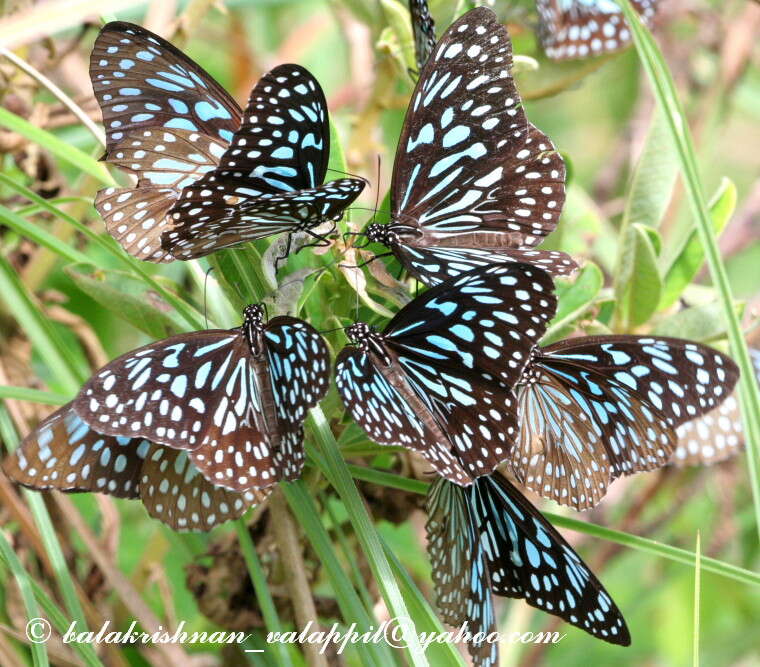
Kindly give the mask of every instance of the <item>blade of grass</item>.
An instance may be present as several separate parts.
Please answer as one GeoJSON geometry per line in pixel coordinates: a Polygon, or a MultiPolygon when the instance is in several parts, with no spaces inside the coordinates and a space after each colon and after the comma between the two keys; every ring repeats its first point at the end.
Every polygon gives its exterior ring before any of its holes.
{"type": "Polygon", "coordinates": [[[628,0],[619,0],[630,27],[640,60],[650,80],[658,103],[668,123],[677,152],[685,188],[696,222],[696,226],[705,254],[713,283],[720,297],[727,326],[731,352],[741,371],[739,384],[741,411],[746,437],[747,460],[753,497],[756,527],[760,537],[760,438],[760,390],[755,380],[747,345],[733,303],[732,291],[713,231],[711,217],[698,170],[694,146],[684,110],[676,91],[672,77],[655,41],[628,0]]]}
{"type": "MultiPolygon", "coordinates": [[[[360,632],[370,630],[377,626],[377,622],[365,607],[346,575],[344,568],[337,556],[331,538],[325,529],[313,500],[302,480],[292,482],[284,482],[279,485],[292,511],[308,538],[326,571],[345,621],[355,623],[360,632]]],[[[383,666],[396,663],[386,644],[367,643],[354,645],[357,650],[362,655],[364,664],[383,666]]]]}
{"type": "MultiPolygon", "coordinates": [[[[40,612],[33,592],[30,578],[2,532],[0,530],[0,554],[16,580],[26,612],[28,621],[40,618],[40,612]]],[[[36,667],[47,667],[49,663],[45,643],[30,641],[30,646],[33,662],[36,667]]]]}
{"type": "Polygon", "coordinates": [[[69,400],[66,396],[50,392],[15,386],[4,385],[0,385],[0,399],[13,399],[38,403],[48,405],[62,405],[69,400]]]}
{"type": "MultiPolygon", "coordinates": [[[[166,289],[143,269],[139,260],[133,259],[118,246],[113,240],[104,238],[79,221],[49,203],[37,194],[3,174],[0,174],[0,183],[14,190],[46,211],[60,218],[74,227],[92,242],[98,245],[127,266],[132,273],[139,277],[154,290],[163,297],[165,301],[174,307],[192,329],[202,328],[203,318],[181,299],[176,296],[166,289]]],[[[54,248],[57,252],[61,250],[54,248]]]]}
{"type": "MultiPolygon", "coordinates": [[[[50,562],[56,574],[56,580],[66,608],[71,619],[77,622],[77,627],[84,631],[88,630],[83,609],[77,596],[73,579],[56,534],[48,511],[40,494],[25,489],[23,493],[37,525],[50,562]]],[[[18,436],[4,405],[0,409],[0,436],[6,445],[8,451],[12,451],[18,445],[18,436]]]]}
{"type": "Polygon", "coordinates": [[[34,125],[19,116],[4,108],[0,107],[0,124],[13,132],[17,133],[48,151],[56,157],[89,174],[107,186],[112,186],[116,184],[105,166],[79,149],[64,141],[53,134],[34,125]]]}
{"type": "MultiPolygon", "coordinates": [[[[282,627],[257,553],[246,524],[243,519],[234,520],[235,529],[243,556],[249,573],[264,620],[265,626],[268,632],[277,632],[282,631],[282,627]]],[[[274,642],[274,658],[279,666],[285,667],[290,664],[290,658],[288,654],[288,648],[293,646],[279,642],[274,642]]]]}
{"type": "Polygon", "coordinates": [[[700,623],[700,603],[701,573],[701,547],[700,532],[697,530],[697,535],[695,551],[696,560],[695,564],[694,605],[693,634],[693,667],[699,667],[699,645],[700,623]]]}
{"type": "MultiPolygon", "coordinates": [[[[326,462],[326,466],[322,471],[328,478],[342,499],[374,575],[376,581],[391,614],[395,617],[412,618],[408,610],[377,533],[365,506],[359,494],[321,408],[317,407],[312,410],[308,420],[310,429],[326,462]]],[[[427,661],[421,647],[416,633],[404,627],[404,642],[413,665],[428,665],[427,661]]]]}

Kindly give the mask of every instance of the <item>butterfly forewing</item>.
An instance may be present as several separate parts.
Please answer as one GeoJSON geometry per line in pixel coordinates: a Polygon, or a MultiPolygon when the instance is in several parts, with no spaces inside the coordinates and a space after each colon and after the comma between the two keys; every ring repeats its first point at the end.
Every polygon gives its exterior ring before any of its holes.
{"type": "MultiPolygon", "coordinates": [[[[536,0],[540,21],[539,32],[547,57],[556,60],[590,57],[619,50],[631,42],[631,32],[618,3],[613,0],[536,0]]],[[[631,0],[631,4],[641,17],[645,24],[650,24],[655,14],[659,0],[631,0]]]]}
{"type": "Polygon", "coordinates": [[[279,193],[314,188],[323,183],[329,155],[329,128],[327,106],[323,91],[314,77],[305,69],[297,65],[280,65],[263,76],[252,91],[242,122],[215,172],[197,184],[198,189],[213,188],[215,184],[224,186],[227,192],[244,196],[279,193]]]}
{"type": "MultiPolygon", "coordinates": [[[[482,543],[476,533],[466,504],[469,491],[442,478],[438,478],[430,487],[426,503],[428,518],[426,526],[428,542],[427,546],[436,598],[436,603],[442,620],[449,625],[459,628],[466,623],[468,632],[474,635],[484,632],[486,636],[496,632],[495,618],[489,578],[482,543]]],[[[467,644],[475,666],[487,667],[498,664],[498,642],[472,641],[467,644]]]]}
{"type": "Polygon", "coordinates": [[[422,225],[432,218],[450,231],[463,231],[475,228],[482,217],[473,211],[481,201],[487,208],[487,193],[501,175],[504,147],[511,141],[524,141],[528,126],[510,72],[512,57],[509,36],[490,10],[479,8],[469,12],[452,25],[438,43],[423,69],[412,97],[397,151],[394,167],[391,200],[394,218],[403,222],[408,218],[422,225]]]}
{"type": "Polygon", "coordinates": [[[435,25],[430,13],[427,0],[409,0],[409,9],[411,18],[412,32],[414,37],[415,57],[418,70],[422,70],[436,45],[435,25]]]}
{"type": "Polygon", "coordinates": [[[141,468],[151,444],[142,438],[113,437],[96,432],[75,414],[70,403],[59,409],[43,421],[4,462],[3,468],[10,478],[25,486],[36,489],[57,489],[63,491],[84,491],[101,492],[118,497],[127,498],[138,497],[141,468]]]}
{"type": "Polygon", "coordinates": [[[388,446],[401,446],[424,455],[438,473],[459,483],[466,483],[469,477],[451,451],[451,445],[437,425],[428,423],[409,405],[408,397],[399,392],[381,373],[366,353],[356,349],[344,348],[339,355],[336,364],[336,384],[344,403],[354,419],[376,443],[388,446]]]}
{"type": "Polygon", "coordinates": [[[516,476],[530,488],[561,503],[581,509],[593,506],[604,494],[608,483],[619,476],[660,467],[670,460],[676,444],[676,429],[679,425],[714,409],[731,393],[739,372],[730,359],[706,346],[676,339],[626,336],[600,336],[567,340],[542,349],[528,370],[521,388],[519,454],[510,461],[516,476]]]}
{"type": "Polygon", "coordinates": [[[200,133],[227,144],[240,125],[241,109],[229,95],[209,74],[170,43],[140,26],[124,22],[110,22],[103,27],[96,40],[90,60],[90,75],[96,97],[101,108],[107,135],[107,159],[116,144],[134,130],[161,127],[200,133]]]}
{"type": "Polygon", "coordinates": [[[210,483],[191,462],[187,452],[153,444],[143,464],[140,485],[140,496],[149,514],[176,530],[183,531],[207,531],[217,525],[242,516],[249,507],[262,501],[269,495],[269,489],[259,491],[254,489],[241,493],[236,493],[210,483]]]}
{"type": "Polygon", "coordinates": [[[523,599],[530,605],[557,616],[599,638],[612,643],[626,646],[630,644],[630,636],[623,616],[602,585],[565,540],[524,496],[499,473],[479,479],[465,491],[469,497],[470,518],[483,545],[492,592],[498,595],[523,599]]]}
{"type": "Polygon", "coordinates": [[[310,229],[328,221],[339,219],[345,210],[363,190],[366,182],[352,178],[334,180],[317,188],[274,195],[243,197],[217,183],[215,188],[199,189],[194,186],[186,189],[170,211],[173,228],[163,236],[163,249],[181,259],[190,259],[207,255],[217,250],[279,233],[290,233],[310,229]]]}

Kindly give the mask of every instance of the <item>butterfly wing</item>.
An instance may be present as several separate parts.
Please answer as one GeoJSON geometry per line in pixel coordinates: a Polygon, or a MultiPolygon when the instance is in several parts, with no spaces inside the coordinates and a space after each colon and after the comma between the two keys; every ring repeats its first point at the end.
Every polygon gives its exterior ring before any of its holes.
{"type": "Polygon", "coordinates": [[[177,531],[207,531],[220,524],[241,517],[249,507],[262,501],[269,495],[269,489],[263,491],[251,490],[241,493],[236,493],[210,483],[191,462],[187,452],[153,444],[142,466],[140,486],[140,496],[149,514],[177,531]]]}
{"type": "MultiPolygon", "coordinates": [[[[701,417],[681,424],[676,431],[678,442],[670,463],[679,466],[709,465],[735,456],[744,446],[744,433],[739,405],[738,392],[735,391],[719,406],[701,417]]],[[[758,383],[760,384],[760,350],[750,349],[750,355],[758,383]]]]}
{"type": "Polygon", "coordinates": [[[261,401],[256,387],[254,363],[245,339],[238,330],[208,330],[170,337],[125,354],[103,367],[84,386],[74,403],[74,409],[81,418],[99,431],[112,435],[140,436],[172,448],[193,450],[192,461],[211,482],[240,491],[253,487],[264,488],[276,482],[268,433],[261,410],[261,401]]]}
{"type": "Polygon", "coordinates": [[[173,227],[162,236],[162,247],[178,259],[190,259],[204,256],[220,249],[280,233],[289,233],[309,229],[327,221],[339,219],[345,210],[363,190],[365,182],[359,179],[345,178],[329,182],[316,188],[266,196],[252,195],[244,199],[238,194],[227,191],[225,185],[212,189],[199,190],[193,186],[184,190],[181,197],[170,212],[173,227]]]}
{"type": "Polygon", "coordinates": [[[679,425],[714,409],[729,395],[738,377],[738,369],[730,359],[706,346],[670,338],[623,336],[599,336],[563,341],[543,349],[528,373],[520,398],[520,420],[519,453],[511,461],[514,474],[529,488],[558,502],[582,509],[593,506],[604,494],[609,482],[619,476],[661,467],[671,458],[676,442],[675,430],[679,425]]]}
{"type": "Polygon", "coordinates": [[[445,438],[441,438],[416,414],[402,394],[384,377],[367,354],[357,349],[347,347],[342,350],[336,361],[336,385],[344,403],[355,422],[361,426],[373,441],[381,445],[405,447],[421,454],[435,467],[438,473],[461,483],[469,479],[459,462],[451,452],[451,445],[445,438]]]}
{"type": "Polygon", "coordinates": [[[626,646],[630,644],[630,636],[623,616],[602,585],[577,554],[555,529],[521,493],[499,473],[486,477],[481,477],[468,489],[470,517],[482,542],[490,580],[492,592],[497,595],[523,599],[530,605],[557,616],[596,637],[614,644],[626,646]]]}
{"type": "Polygon", "coordinates": [[[297,479],[300,475],[304,460],[301,427],[309,409],[317,404],[328,391],[330,379],[330,355],[323,338],[316,330],[304,321],[292,317],[282,316],[271,319],[266,325],[264,335],[267,352],[269,374],[282,436],[279,450],[275,455],[275,466],[285,479],[297,479]]]}
{"type": "Polygon", "coordinates": [[[97,101],[100,105],[107,136],[107,159],[117,143],[135,130],[162,128],[199,133],[227,144],[240,125],[241,111],[238,105],[220,85],[202,68],[167,41],[140,26],[126,22],[116,21],[104,25],[96,39],[90,60],[90,76],[97,101]]]}
{"type": "Polygon", "coordinates": [[[498,207],[487,195],[502,176],[505,145],[509,142],[525,142],[527,123],[510,71],[512,59],[511,46],[507,32],[487,8],[475,8],[456,21],[440,39],[422,71],[408,108],[395,159],[391,191],[391,204],[394,221],[422,226],[436,225],[437,230],[461,233],[478,228],[498,207]]]}
{"type": "MultiPolygon", "coordinates": [[[[572,0],[568,2],[558,2],[558,0],[536,0],[540,20],[539,33],[547,57],[556,60],[588,57],[616,51],[628,45],[631,40],[630,29],[620,8],[616,3],[609,0],[572,0]]],[[[631,4],[641,17],[645,24],[649,25],[654,17],[659,0],[632,0],[631,4]]]]}
{"type": "MultiPolygon", "coordinates": [[[[482,632],[486,637],[496,631],[495,617],[488,573],[482,543],[476,533],[467,506],[469,491],[442,478],[437,478],[430,487],[426,501],[428,520],[426,526],[428,542],[427,549],[430,561],[437,606],[443,621],[451,626],[460,627],[466,622],[468,632],[474,635],[482,632]]],[[[498,643],[485,641],[468,642],[468,649],[473,658],[473,664],[484,667],[498,664],[498,643]]]]}
{"type": "Polygon", "coordinates": [[[137,188],[108,188],[98,192],[94,205],[105,222],[108,231],[128,253],[141,259],[156,262],[167,262],[175,259],[161,248],[161,236],[170,226],[170,219],[167,215],[183,189],[214,168],[225,148],[224,143],[202,134],[180,130],[150,128],[131,131],[124,140],[118,143],[109,155],[109,162],[136,175],[138,179],[137,188]]]}
{"type": "Polygon", "coordinates": [[[115,437],[97,433],[78,417],[69,403],[52,414],[39,425],[3,463],[3,469],[10,478],[27,487],[40,490],[53,489],[70,492],[86,491],[106,493],[117,497],[134,498],[139,496],[140,471],[151,444],[142,438],[115,437]]]}
{"type": "Polygon", "coordinates": [[[435,25],[430,13],[427,0],[409,0],[409,8],[415,48],[415,55],[418,71],[422,70],[436,45],[435,25]]]}

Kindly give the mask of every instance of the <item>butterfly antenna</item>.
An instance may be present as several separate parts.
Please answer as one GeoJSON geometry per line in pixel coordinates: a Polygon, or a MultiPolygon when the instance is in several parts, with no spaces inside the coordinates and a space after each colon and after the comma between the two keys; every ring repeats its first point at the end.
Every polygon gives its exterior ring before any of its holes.
{"type": "Polygon", "coordinates": [[[375,217],[379,204],[380,180],[381,160],[381,156],[378,152],[377,157],[376,180],[376,197],[372,222],[375,223],[375,217]]]}
{"type": "Polygon", "coordinates": [[[214,270],[214,266],[210,266],[205,273],[204,282],[204,287],[203,291],[204,295],[203,301],[204,307],[204,316],[205,326],[207,330],[209,327],[207,312],[207,284],[210,273],[214,270]]]}
{"type": "Polygon", "coordinates": [[[341,175],[353,178],[364,181],[368,185],[370,184],[368,179],[360,175],[349,172],[344,171],[328,167],[327,171],[334,172],[341,175]]]}

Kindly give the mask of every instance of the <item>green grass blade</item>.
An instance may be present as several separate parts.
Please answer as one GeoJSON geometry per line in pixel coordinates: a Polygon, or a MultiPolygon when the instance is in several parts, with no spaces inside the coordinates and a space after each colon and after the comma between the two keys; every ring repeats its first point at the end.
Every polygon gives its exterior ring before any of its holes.
{"type": "Polygon", "coordinates": [[[700,612],[701,598],[700,594],[701,582],[701,545],[700,532],[697,530],[697,535],[695,551],[696,556],[694,577],[695,577],[694,590],[694,608],[693,631],[693,667],[699,667],[699,645],[700,623],[700,612]]]}
{"type": "MultiPolygon", "coordinates": [[[[235,529],[240,547],[252,582],[267,631],[276,633],[283,630],[257,553],[246,524],[244,520],[239,519],[234,522],[235,529]]],[[[288,653],[288,645],[276,641],[272,646],[274,650],[274,657],[278,665],[285,667],[291,663],[288,653]]]]}
{"type": "MultiPolygon", "coordinates": [[[[408,610],[387,558],[376,530],[341,455],[337,444],[321,409],[317,407],[311,411],[308,422],[326,462],[326,468],[322,470],[337,491],[348,511],[357,536],[361,544],[380,590],[391,614],[396,617],[413,618],[408,610]]],[[[418,636],[405,628],[404,637],[411,663],[416,666],[428,664],[420,646],[418,636]]]]}
{"type": "Polygon", "coordinates": [[[712,279],[720,297],[727,326],[731,352],[741,370],[740,387],[741,412],[746,435],[747,460],[753,497],[756,527],[760,536],[760,415],[760,390],[756,382],[746,342],[743,336],[739,320],[734,309],[731,288],[712,228],[712,220],[699,175],[692,138],[686,119],[686,115],[676,91],[672,77],[657,45],[628,0],[620,0],[620,4],[627,18],[641,63],[651,82],[658,104],[667,120],[678,156],[686,192],[689,200],[712,279]]]}
{"type": "MultiPolygon", "coordinates": [[[[292,511],[320,559],[330,581],[343,616],[347,623],[356,623],[359,632],[377,627],[377,621],[372,617],[348,579],[343,565],[338,558],[331,540],[320,519],[316,506],[303,481],[299,480],[294,482],[282,482],[280,487],[292,511]]],[[[395,664],[387,644],[368,643],[354,646],[362,656],[364,664],[382,666],[395,664]]]]}
{"type": "Polygon", "coordinates": [[[32,124],[8,110],[0,106],[0,124],[8,129],[21,135],[33,143],[37,144],[65,162],[92,176],[107,186],[115,185],[115,181],[111,176],[105,166],[79,149],[60,139],[55,135],[32,124]]]}
{"type": "MultiPolygon", "coordinates": [[[[40,618],[40,612],[32,588],[31,580],[1,530],[0,532],[0,555],[12,573],[18,585],[28,620],[40,618]]],[[[30,642],[33,664],[40,667],[47,667],[49,664],[45,642],[38,643],[30,642]]]]}
{"type": "Polygon", "coordinates": [[[4,385],[0,385],[0,399],[13,399],[38,403],[48,405],[62,405],[69,400],[66,396],[50,392],[15,386],[4,385]]]}

